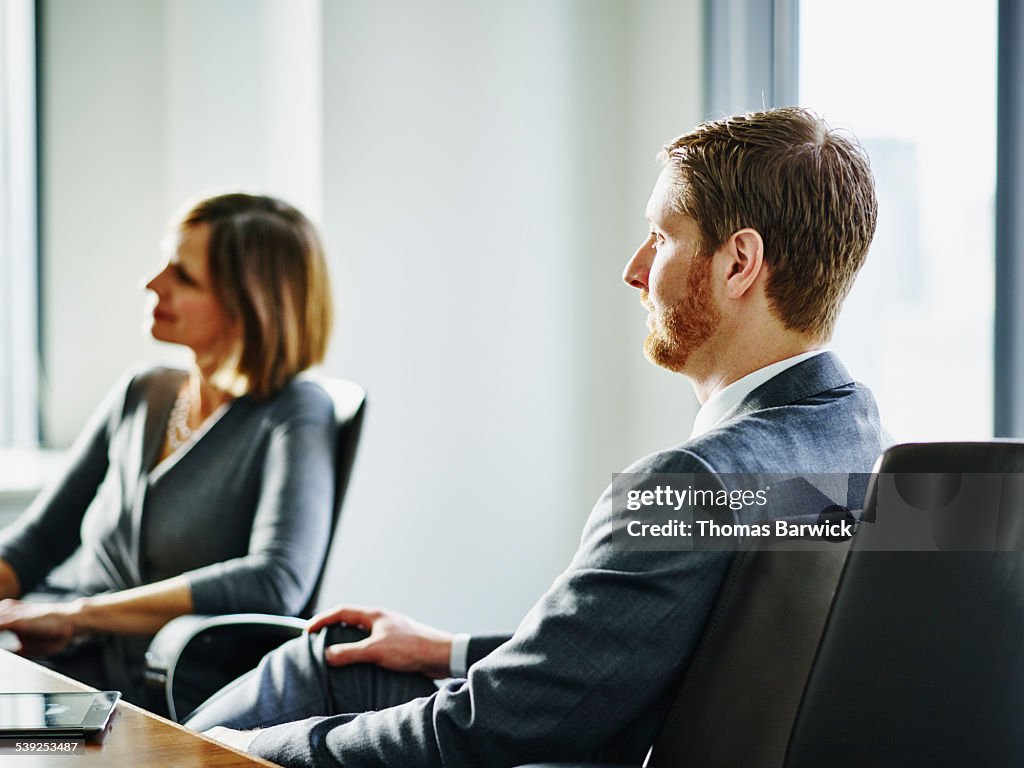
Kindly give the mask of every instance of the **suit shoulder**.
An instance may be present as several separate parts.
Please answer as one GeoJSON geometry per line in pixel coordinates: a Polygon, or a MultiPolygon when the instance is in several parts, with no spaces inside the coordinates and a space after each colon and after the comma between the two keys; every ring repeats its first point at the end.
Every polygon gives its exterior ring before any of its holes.
{"type": "Polygon", "coordinates": [[[887,436],[880,423],[876,404],[869,390],[861,385],[848,385],[793,403],[759,410],[727,421],[684,446],[719,472],[869,472],[876,458],[886,446],[887,436]]]}
{"type": "Polygon", "coordinates": [[[334,403],[332,397],[322,385],[314,379],[296,376],[269,399],[268,404],[272,405],[273,411],[279,421],[291,421],[298,420],[316,423],[331,423],[334,418],[334,403]]]}
{"type": "Polygon", "coordinates": [[[625,474],[633,473],[640,474],[671,473],[694,473],[713,472],[714,468],[697,452],[691,449],[691,443],[684,443],[652,453],[635,461],[621,472],[625,474]]]}
{"type": "Polygon", "coordinates": [[[140,401],[150,401],[156,396],[177,391],[188,372],[183,369],[162,365],[146,364],[140,364],[127,370],[119,380],[119,386],[123,387],[127,393],[126,399],[130,403],[136,403],[140,401]]]}

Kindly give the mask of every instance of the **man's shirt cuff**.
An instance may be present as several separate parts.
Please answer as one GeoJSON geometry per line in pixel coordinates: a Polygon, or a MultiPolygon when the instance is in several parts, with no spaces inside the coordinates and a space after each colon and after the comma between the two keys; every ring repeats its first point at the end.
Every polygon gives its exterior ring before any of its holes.
{"type": "Polygon", "coordinates": [[[463,678],[467,675],[468,649],[471,635],[460,633],[454,635],[451,646],[449,666],[450,670],[450,675],[455,678],[463,678]]]}

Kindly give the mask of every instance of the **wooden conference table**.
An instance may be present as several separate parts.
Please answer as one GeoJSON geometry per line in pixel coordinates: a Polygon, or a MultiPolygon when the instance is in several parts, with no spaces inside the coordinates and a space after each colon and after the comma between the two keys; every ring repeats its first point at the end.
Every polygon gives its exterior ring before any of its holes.
{"type": "MultiPolygon", "coordinates": [[[[0,764],[14,768],[30,768],[66,765],[70,768],[92,768],[96,766],[109,766],[141,768],[208,768],[271,766],[275,764],[239,752],[122,700],[117,706],[110,725],[102,741],[79,743],[73,755],[37,754],[0,755],[0,764]]],[[[0,692],[48,692],[93,690],[86,686],[9,652],[0,649],[0,692]]]]}

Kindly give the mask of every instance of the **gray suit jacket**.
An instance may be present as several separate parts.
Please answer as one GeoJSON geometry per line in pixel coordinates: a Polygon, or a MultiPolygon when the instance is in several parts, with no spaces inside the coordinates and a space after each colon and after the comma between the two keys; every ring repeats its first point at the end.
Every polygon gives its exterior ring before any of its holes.
{"type": "MultiPolygon", "coordinates": [[[[633,551],[611,544],[611,493],[608,489],[593,508],[574,559],[524,619],[511,639],[471,666],[467,680],[453,681],[434,695],[380,712],[309,719],[262,730],[249,750],[283,765],[404,766],[509,766],[536,761],[566,761],[595,758],[624,729],[657,713],[665,695],[687,664],[733,556],[731,552],[633,551]]],[[[626,471],[636,473],[786,472],[823,473],[868,472],[887,441],[870,392],[852,380],[834,355],[824,353],[788,369],[752,392],[717,428],[699,438],[639,460],[626,471]]],[[[470,654],[489,649],[483,639],[470,654]]]]}

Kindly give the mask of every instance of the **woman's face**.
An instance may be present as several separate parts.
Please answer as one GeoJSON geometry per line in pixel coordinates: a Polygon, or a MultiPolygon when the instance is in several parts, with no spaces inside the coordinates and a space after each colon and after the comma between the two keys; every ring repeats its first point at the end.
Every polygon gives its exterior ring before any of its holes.
{"type": "Polygon", "coordinates": [[[198,360],[224,360],[234,349],[240,334],[236,323],[231,323],[213,290],[208,263],[209,227],[204,223],[173,231],[165,241],[166,261],[161,270],[146,283],[146,288],[156,296],[152,302],[150,334],[157,340],[189,346],[195,353],[198,360]]]}

